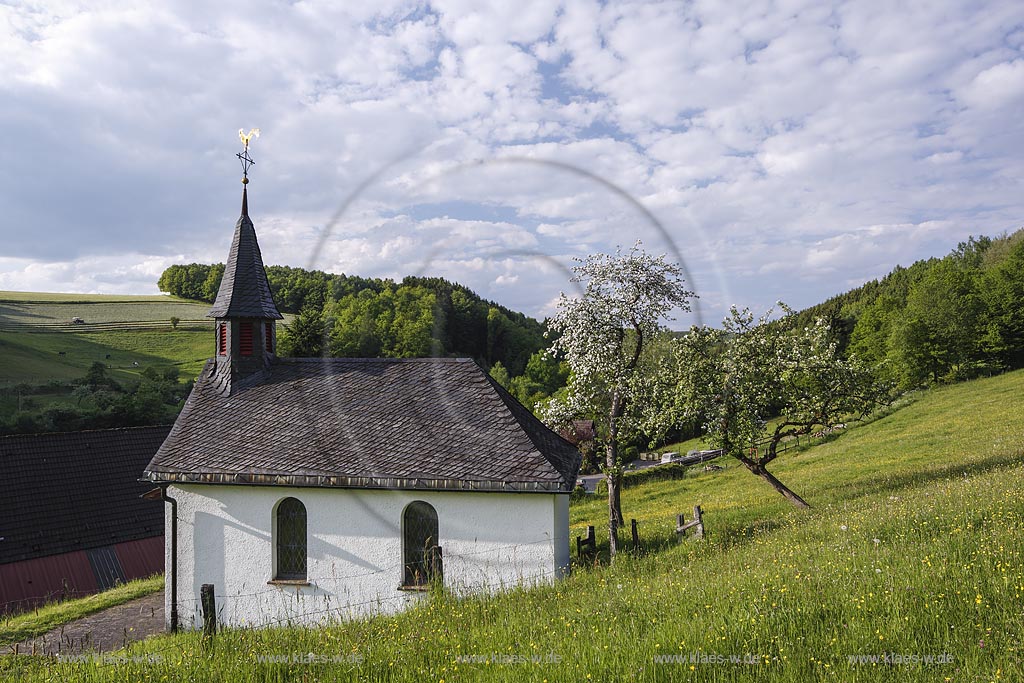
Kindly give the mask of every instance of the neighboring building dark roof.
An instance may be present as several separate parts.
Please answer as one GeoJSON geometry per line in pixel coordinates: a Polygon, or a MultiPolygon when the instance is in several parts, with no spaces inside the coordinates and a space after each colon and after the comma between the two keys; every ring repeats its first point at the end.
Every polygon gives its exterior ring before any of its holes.
{"type": "Polygon", "coordinates": [[[283,318],[277,308],[271,293],[253,224],[248,215],[246,190],[243,188],[243,205],[242,214],[236,224],[232,243],[217,297],[207,316],[215,318],[233,317],[275,319],[283,318]]]}
{"type": "Polygon", "coordinates": [[[578,445],[583,442],[592,441],[596,439],[596,428],[593,420],[573,420],[570,426],[564,429],[559,432],[561,436],[574,445],[578,445]]]}
{"type": "Polygon", "coordinates": [[[570,491],[582,459],[577,449],[547,428],[470,359],[375,359],[283,358],[272,362],[268,377],[223,397],[210,379],[212,361],[208,363],[166,441],[146,469],[145,476],[154,481],[342,487],[523,491],[570,491]]]}
{"type": "Polygon", "coordinates": [[[169,432],[171,427],[162,426],[0,437],[0,538],[0,564],[97,547],[161,535],[164,524],[163,504],[138,498],[153,486],[139,481],[139,472],[153,456],[169,432]]]}

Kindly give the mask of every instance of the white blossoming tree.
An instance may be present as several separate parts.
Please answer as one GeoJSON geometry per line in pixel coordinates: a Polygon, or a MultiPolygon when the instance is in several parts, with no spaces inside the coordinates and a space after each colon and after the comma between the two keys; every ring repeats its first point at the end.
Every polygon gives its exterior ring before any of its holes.
{"type": "Polygon", "coordinates": [[[772,322],[770,310],[758,320],[746,309],[739,311],[734,306],[721,331],[707,327],[693,328],[678,343],[675,363],[680,379],[675,385],[677,415],[683,419],[702,418],[709,443],[735,458],[798,507],[809,507],[808,503],[771,474],[766,468],[779,454],[778,448],[786,439],[827,429],[851,419],[864,416],[889,399],[889,388],[875,381],[867,366],[854,357],[845,360],[838,350],[828,322],[823,318],[805,329],[792,329],[793,312],[780,302],[786,315],[772,322]]]}
{"type": "Polygon", "coordinates": [[[572,419],[585,416],[601,416],[600,436],[605,450],[604,472],[608,486],[610,550],[613,557],[618,549],[617,529],[623,524],[620,496],[623,467],[619,452],[619,443],[624,431],[634,428],[652,386],[649,375],[645,372],[643,360],[653,338],[663,332],[673,310],[688,311],[692,292],[685,289],[680,267],[666,261],[664,256],[652,256],[643,251],[639,240],[626,254],[618,249],[614,255],[598,254],[577,260],[572,281],[580,283],[584,291],[579,297],[560,296],[557,313],[548,321],[553,353],[563,356],[571,371],[566,389],[542,407],[542,418],[551,426],[562,427],[572,419]]]}

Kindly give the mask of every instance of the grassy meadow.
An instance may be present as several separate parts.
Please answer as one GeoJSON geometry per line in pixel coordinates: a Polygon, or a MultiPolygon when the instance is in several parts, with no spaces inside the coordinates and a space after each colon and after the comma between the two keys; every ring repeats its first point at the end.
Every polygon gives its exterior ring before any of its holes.
{"type": "MultiPolygon", "coordinates": [[[[1024,371],[920,393],[896,410],[808,449],[781,456],[772,471],[815,507],[798,511],[756,477],[728,462],[726,470],[633,487],[622,492],[625,515],[639,520],[642,552],[618,556],[613,565],[575,566],[571,577],[556,584],[464,600],[439,593],[422,606],[397,616],[349,622],[322,629],[231,630],[219,633],[211,646],[192,633],[162,636],[134,645],[107,662],[58,663],[41,659],[0,658],[0,676],[26,681],[366,680],[371,681],[664,681],[687,680],[730,681],[1024,681],[1024,371]],[[699,503],[704,507],[708,537],[702,542],[674,539],[674,515],[699,503]]],[[[606,509],[602,500],[590,499],[572,504],[572,535],[593,523],[607,548],[606,509]]]]}
{"type": "Polygon", "coordinates": [[[210,306],[166,297],[165,301],[153,301],[147,298],[136,301],[65,301],[61,302],[47,301],[3,301],[4,293],[0,291],[0,326],[27,325],[31,326],[68,325],[76,317],[85,321],[74,329],[88,330],[92,326],[117,323],[138,322],[152,322],[170,327],[170,317],[177,317],[181,320],[212,326],[211,322],[204,317],[210,306]]]}
{"type": "Polygon", "coordinates": [[[145,327],[170,327],[170,318],[177,317],[183,326],[212,326],[211,321],[205,317],[209,305],[170,296],[142,296],[0,291],[0,329],[15,331],[39,331],[49,329],[58,329],[79,332],[136,324],[145,327]],[[72,322],[75,318],[83,320],[79,325],[72,322]]]}
{"type": "Polygon", "coordinates": [[[134,296],[39,293],[1,291],[0,296],[0,387],[23,383],[39,386],[52,381],[63,382],[82,377],[91,364],[98,361],[108,365],[114,379],[131,379],[147,367],[163,368],[177,366],[183,378],[195,377],[212,351],[212,325],[206,317],[207,305],[166,296],[134,296]],[[181,319],[177,329],[171,328],[170,317],[181,319]],[[84,324],[71,323],[74,316],[85,320],[84,324]]]}

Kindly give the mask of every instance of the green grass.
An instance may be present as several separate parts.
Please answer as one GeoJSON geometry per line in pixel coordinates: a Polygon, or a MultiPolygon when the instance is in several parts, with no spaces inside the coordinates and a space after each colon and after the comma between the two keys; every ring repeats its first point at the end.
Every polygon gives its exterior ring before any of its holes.
{"type": "Polygon", "coordinates": [[[685,456],[689,450],[704,450],[712,448],[707,444],[702,436],[700,436],[681,442],[673,443],[657,449],[658,452],[663,453],[674,452],[685,456]]]}
{"type": "MultiPolygon", "coordinates": [[[[212,321],[206,317],[210,304],[165,295],[147,296],[58,293],[45,293],[0,291],[0,329],[16,328],[20,331],[27,328],[44,328],[56,326],[73,332],[88,332],[94,327],[133,323],[156,323],[170,327],[171,316],[179,318],[183,326],[190,323],[212,327],[212,321]],[[84,324],[72,326],[71,321],[76,317],[84,320],[84,324]]],[[[293,316],[286,314],[286,321],[293,316]]]]}
{"type": "Polygon", "coordinates": [[[0,617],[0,646],[5,646],[44,634],[55,628],[80,618],[161,590],[164,585],[163,575],[134,580],[106,591],[85,597],[47,604],[32,611],[7,617],[0,617]]]}
{"type": "Polygon", "coordinates": [[[137,377],[144,368],[177,366],[185,379],[197,376],[206,358],[212,355],[212,329],[198,329],[183,322],[176,331],[169,324],[172,316],[184,321],[205,319],[208,305],[168,296],[138,296],[0,291],[0,386],[22,383],[41,385],[51,381],[66,381],[82,377],[91,364],[98,361],[110,366],[112,377],[122,380],[137,377]],[[72,317],[84,318],[86,325],[70,324],[72,317]],[[119,326],[138,328],[118,330],[119,326]]]}
{"type": "Polygon", "coordinates": [[[73,318],[78,317],[84,320],[86,324],[80,327],[85,331],[90,324],[129,322],[161,322],[169,325],[170,317],[175,316],[182,320],[204,320],[210,305],[182,301],[168,300],[163,302],[141,301],[101,302],[0,302],[0,325],[11,323],[38,325],[53,323],[70,323],[73,318]]]}
{"type": "Polygon", "coordinates": [[[147,367],[153,366],[160,369],[173,365],[178,367],[183,378],[192,378],[198,375],[206,358],[213,355],[213,336],[211,331],[180,330],[163,332],[141,330],[80,333],[54,332],[0,332],[0,386],[19,383],[42,384],[53,380],[64,381],[82,377],[93,362],[102,362],[111,367],[111,375],[116,379],[128,379],[136,376],[147,367]]]}
{"type": "Polygon", "coordinates": [[[183,378],[196,378],[206,359],[213,355],[213,327],[206,315],[210,305],[169,296],[142,296],[75,294],[0,291],[0,387],[21,383],[40,385],[53,381],[63,382],[81,377],[92,363],[98,361],[110,366],[114,379],[131,379],[148,367],[163,369],[172,365],[177,366],[183,378]],[[171,328],[171,316],[181,319],[178,329],[171,328]],[[73,317],[85,319],[85,325],[71,324],[73,317]]]}
{"type": "MultiPolygon", "coordinates": [[[[611,566],[575,567],[572,577],[553,585],[461,600],[441,594],[409,612],[317,629],[232,630],[219,634],[210,648],[195,633],[152,638],[120,654],[144,659],[109,665],[94,662],[55,664],[28,659],[0,661],[0,673],[22,680],[162,680],[587,681],[763,680],[788,681],[1024,680],[1024,371],[927,392],[902,408],[812,448],[780,457],[772,471],[815,507],[797,511],[759,479],[732,464],[724,470],[624,490],[625,516],[638,519],[645,553],[620,556],[611,566]],[[674,515],[702,504],[709,537],[703,542],[675,540],[674,515]],[[951,664],[855,664],[847,657],[886,654],[953,657],[951,664]],[[322,657],[357,655],[362,663],[256,662],[260,654],[306,655],[322,657]],[[664,655],[751,657],[753,664],[666,663],[656,660],[664,655]],[[540,663],[466,663],[460,656],[540,658],[540,663]]],[[[606,512],[601,500],[587,499],[570,509],[573,534],[594,523],[602,549],[607,547],[606,512]]]]}

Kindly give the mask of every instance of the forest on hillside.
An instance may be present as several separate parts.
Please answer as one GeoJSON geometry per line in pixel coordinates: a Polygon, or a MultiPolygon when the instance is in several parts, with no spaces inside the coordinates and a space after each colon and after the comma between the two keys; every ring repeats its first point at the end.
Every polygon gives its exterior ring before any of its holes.
{"type": "MultiPolygon", "coordinates": [[[[970,237],[944,257],[921,260],[795,314],[797,328],[811,326],[818,317],[827,319],[843,353],[867,360],[879,377],[902,390],[999,373],[1024,366],[1024,229],[997,237],[970,237]]],[[[523,404],[535,410],[564,388],[570,375],[566,364],[546,353],[552,340],[544,336],[545,324],[478,296],[465,286],[439,278],[407,277],[400,282],[272,265],[265,270],[281,311],[296,314],[291,322],[279,328],[280,352],[295,356],[398,357],[463,356],[474,358],[523,404]]],[[[16,411],[0,416],[0,434],[148,424],[172,420],[188,390],[171,377],[144,376],[134,383],[118,383],[100,376],[96,367],[84,377],[63,387],[10,387],[16,411]],[[69,398],[57,404],[37,405],[34,395],[59,390],[69,398]]],[[[219,287],[224,265],[187,264],[168,267],[159,279],[160,290],[185,298],[212,303],[219,287]]],[[[697,424],[689,422],[663,434],[640,434],[629,447],[629,452],[696,435],[697,424]]]]}
{"type": "MultiPolygon", "coordinates": [[[[280,334],[282,354],[304,357],[327,355],[341,357],[412,357],[449,356],[472,357],[488,368],[499,362],[514,375],[523,373],[531,356],[547,346],[542,322],[482,298],[467,287],[438,277],[405,277],[401,282],[271,265],[265,271],[279,310],[298,316],[280,334]]],[[[212,302],[217,294],[225,265],[192,264],[168,266],[158,281],[160,290],[183,298],[212,302]]]]}
{"type": "Polygon", "coordinates": [[[945,257],[917,261],[909,267],[897,266],[887,275],[799,312],[798,323],[806,326],[819,316],[829,319],[845,353],[857,355],[875,366],[879,374],[905,389],[942,382],[958,381],[1024,367],[1024,228],[996,238],[972,237],[961,243],[945,257]]]}
{"type": "MultiPolygon", "coordinates": [[[[1024,231],[996,237],[970,237],[944,257],[920,260],[907,267],[896,266],[889,274],[797,313],[797,325],[807,326],[820,316],[828,319],[844,353],[854,353],[877,367],[879,372],[905,389],[932,383],[954,381],[1024,366],[1024,231]]],[[[501,364],[496,373],[510,384],[517,377],[530,374],[530,384],[548,387],[562,376],[538,357],[527,374],[530,358],[549,346],[543,323],[481,298],[464,286],[439,278],[408,277],[399,282],[280,266],[267,267],[269,283],[281,310],[299,315],[282,336],[282,348],[292,355],[322,355],[366,357],[469,356],[488,368],[501,364]]],[[[169,266],[158,281],[161,290],[186,298],[212,302],[219,286],[224,264],[169,266]]],[[[524,399],[543,391],[518,392],[524,399]]]]}
{"type": "MultiPolygon", "coordinates": [[[[969,237],[944,257],[920,260],[907,267],[897,266],[887,275],[796,313],[796,327],[810,326],[819,317],[827,318],[844,354],[855,354],[875,367],[878,375],[903,389],[988,375],[1024,365],[1024,231],[995,237],[969,237]]],[[[439,278],[407,277],[400,282],[279,266],[267,267],[269,284],[281,309],[298,315],[281,335],[283,353],[299,356],[407,357],[460,355],[475,358],[528,407],[533,408],[566,384],[568,369],[543,353],[552,340],[544,338],[544,324],[482,298],[464,286],[439,278]]],[[[212,302],[219,287],[224,265],[189,264],[169,266],[158,281],[161,290],[183,297],[212,302]]]]}

